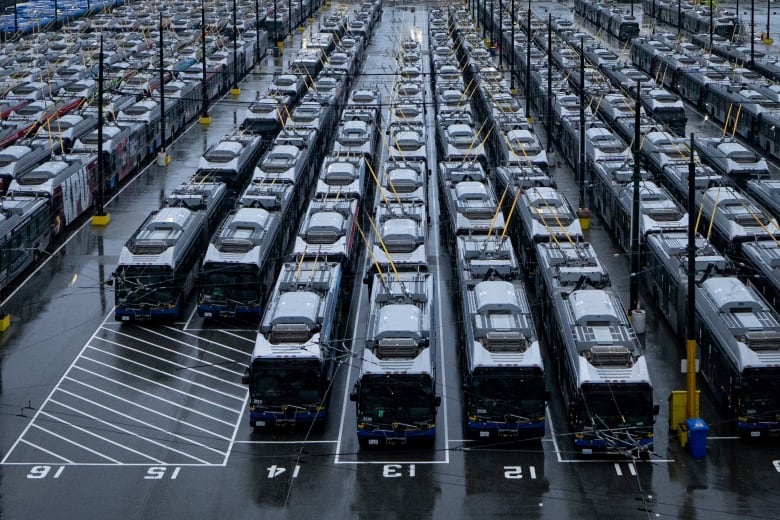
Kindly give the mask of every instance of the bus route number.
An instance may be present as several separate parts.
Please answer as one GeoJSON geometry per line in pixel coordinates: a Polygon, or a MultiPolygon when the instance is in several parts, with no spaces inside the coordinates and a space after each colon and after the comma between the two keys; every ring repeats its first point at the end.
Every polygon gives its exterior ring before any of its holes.
{"type": "MultiPolygon", "coordinates": [[[[37,465],[32,467],[27,475],[27,479],[43,479],[49,476],[53,466],[47,465],[37,465]]],[[[64,470],[64,466],[59,466],[56,470],[51,476],[53,478],[59,478],[64,470]]]]}

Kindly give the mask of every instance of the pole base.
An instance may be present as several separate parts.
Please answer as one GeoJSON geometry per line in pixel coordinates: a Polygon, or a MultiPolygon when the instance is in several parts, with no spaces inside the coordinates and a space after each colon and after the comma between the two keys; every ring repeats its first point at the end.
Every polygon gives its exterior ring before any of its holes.
{"type": "Polygon", "coordinates": [[[209,116],[201,116],[199,120],[199,123],[202,125],[210,125],[212,121],[212,118],[209,116]]]}
{"type": "Polygon", "coordinates": [[[231,88],[230,93],[231,96],[236,96],[240,95],[241,89],[237,87],[233,88],[231,88]]]}
{"type": "Polygon", "coordinates": [[[110,222],[111,218],[109,213],[102,215],[93,215],[91,218],[91,222],[93,226],[107,226],[110,222]]]}
{"type": "Polygon", "coordinates": [[[8,314],[3,314],[0,318],[0,332],[3,332],[7,330],[10,326],[11,322],[10,315],[8,314]]]}
{"type": "Polygon", "coordinates": [[[298,29],[299,33],[304,33],[305,31],[305,27],[303,26],[299,26],[298,29]]]}
{"type": "Polygon", "coordinates": [[[171,160],[170,156],[165,152],[164,151],[158,153],[156,162],[159,167],[164,167],[170,164],[171,160]]]}
{"type": "Polygon", "coordinates": [[[579,208],[577,211],[577,216],[580,223],[581,229],[584,231],[589,230],[591,214],[589,208],[579,208]]]}

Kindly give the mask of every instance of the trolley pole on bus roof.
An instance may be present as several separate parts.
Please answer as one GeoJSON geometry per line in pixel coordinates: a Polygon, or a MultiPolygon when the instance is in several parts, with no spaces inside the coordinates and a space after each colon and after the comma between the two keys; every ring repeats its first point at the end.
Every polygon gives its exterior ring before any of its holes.
{"type": "Polygon", "coordinates": [[[641,86],[641,82],[637,81],[634,121],[634,137],[632,149],[633,153],[633,177],[632,175],[633,188],[631,222],[630,259],[630,284],[629,313],[633,313],[634,310],[639,308],[638,294],[639,290],[640,264],[639,237],[640,189],[641,176],[640,167],[640,147],[641,131],[640,127],[641,117],[641,103],[640,98],[641,86]]]}
{"type": "Polygon", "coordinates": [[[161,149],[157,156],[157,165],[163,167],[169,165],[170,159],[166,151],[166,134],[165,97],[164,92],[165,80],[164,57],[163,17],[162,9],[159,14],[159,65],[160,97],[160,103],[161,117],[160,121],[161,137],[161,149]]]}
{"type": "Polygon", "coordinates": [[[698,402],[696,388],[696,350],[695,327],[695,276],[696,268],[695,219],[691,216],[696,215],[695,196],[695,178],[696,168],[694,158],[694,133],[690,134],[690,159],[688,173],[688,193],[687,208],[689,213],[688,234],[687,299],[688,303],[686,327],[686,389],[687,393],[686,410],[686,416],[690,419],[698,416],[698,402]]]}
{"type": "Polygon", "coordinates": [[[103,45],[103,37],[101,33],[99,45],[98,68],[98,113],[97,136],[97,190],[95,206],[97,210],[91,219],[92,224],[102,226],[108,225],[110,221],[110,215],[105,212],[104,204],[105,192],[104,166],[103,143],[103,126],[104,122],[103,111],[103,87],[104,81],[103,66],[104,62],[103,45]]]}
{"type": "Polygon", "coordinates": [[[202,64],[202,105],[201,114],[199,122],[204,125],[209,125],[211,122],[211,118],[208,114],[208,97],[207,74],[206,51],[206,32],[205,9],[205,0],[201,0],[201,42],[202,64]]]}

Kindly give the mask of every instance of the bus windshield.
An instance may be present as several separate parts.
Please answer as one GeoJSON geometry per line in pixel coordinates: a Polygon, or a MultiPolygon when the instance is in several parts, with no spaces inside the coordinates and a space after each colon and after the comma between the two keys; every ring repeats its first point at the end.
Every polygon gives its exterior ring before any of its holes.
{"type": "Polygon", "coordinates": [[[653,422],[653,398],[651,386],[644,384],[617,384],[613,385],[603,383],[599,384],[583,384],[583,416],[591,418],[595,427],[600,428],[606,427],[610,428],[628,425],[637,426],[651,426],[653,422]]]}
{"type": "Polygon", "coordinates": [[[774,421],[777,416],[780,415],[780,377],[776,374],[767,374],[762,376],[744,377],[741,403],[743,412],[750,418],[770,418],[774,421]]]}
{"type": "Polygon", "coordinates": [[[136,266],[125,266],[118,271],[116,281],[116,299],[118,303],[129,304],[157,304],[174,302],[177,298],[178,290],[171,268],[167,266],[151,266],[140,265],[136,266]]]}
{"type": "Polygon", "coordinates": [[[208,297],[218,301],[231,301],[245,304],[254,303],[259,303],[259,280],[257,274],[258,268],[253,265],[215,265],[207,264],[202,275],[201,290],[201,296],[208,297]]]}
{"type": "Polygon", "coordinates": [[[544,414],[545,398],[545,385],[542,374],[531,376],[513,376],[481,373],[472,377],[469,396],[472,410],[469,411],[481,415],[495,416],[516,415],[528,418],[537,417],[544,414]]]}
{"type": "Polygon", "coordinates": [[[309,405],[317,405],[322,399],[320,371],[316,363],[307,361],[296,364],[288,363],[284,365],[254,362],[250,382],[250,394],[252,401],[257,404],[274,405],[288,404],[309,405]]]}
{"type": "Polygon", "coordinates": [[[366,421],[373,421],[383,423],[394,421],[417,422],[431,420],[435,414],[433,380],[426,374],[402,376],[381,376],[381,378],[365,378],[361,384],[360,391],[359,412],[366,421]]]}

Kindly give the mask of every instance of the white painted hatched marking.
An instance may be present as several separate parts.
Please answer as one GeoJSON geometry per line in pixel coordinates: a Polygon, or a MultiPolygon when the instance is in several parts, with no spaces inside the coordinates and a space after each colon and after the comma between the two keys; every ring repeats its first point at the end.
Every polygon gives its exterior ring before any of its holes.
{"type": "MultiPolygon", "coordinates": [[[[181,345],[194,350],[202,352],[205,354],[219,358],[229,363],[234,363],[246,368],[247,364],[233,358],[228,357],[219,353],[196,346],[176,338],[163,334],[156,330],[148,328],[145,332],[163,337],[169,342],[181,345]]],[[[157,344],[132,337],[136,341],[146,343],[161,349],[176,353],[187,358],[196,359],[201,364],[205,363],[203,359],[193,356],[188,355],[173,349],[163,347],[157,344]]],[[[189,335],[198,341],[210,343],[234,351],[244,357],[250,358],[250,355],[246,352],[228,347],[223,344],[193,335],[189,335]]],[[[230,369],[223,364],[217,363],[209,363],[209,365],[229,372],[233,374],[243,374],[243,370],[238,372],[230,369]]],[[[117,331],[116,334],[121,335],[126,334],[117,331]]]]}
{"type": "Polygon", "coordinates": [[[32,427],[47,434],[57,438],[67,443],[75,446],[83,450],[105,459],[115,464],[119,464],[119,461],[97,451],[74,441],[40,426],[40,425],[36,423],[32,427]]]}
{"type": "Polygon", "coordinates": [[[120,426],[116,424],[102,419],[70,406],[54,399],[51,399],[51,402],[97,422],[124,434],[127,434],[140,440],[157,446],[167,450],[175,452],[181,455],[197,461],[202,464],[210,464],[210,463],[174,448],[169,445],[141,435],[120,426]]]}
{"type": "Polygon", "coordinates": [[[243,401],[246,397],[246,387],[241,387],[244,391],[243,395],[235,395],[220,391],[203,384],[195,382],[189,379],[175,375],[165,371],[144,364],[137,361],[128,359],[116,354],[90,346],[88,347],[104,354],[144,368],[151,371],[159,373],[167,377],[185,382],[189,384],[229,398],[243,401]]]}
{"type": "MultiPolygon", "coordinates": [[[[151,423],[144,421],[132,416],[118,411],[85,398],[76,394],[60,388],[58,391],[66,394],[78,399],[88,402],[94,406],[105,410],[148,428],[165,434],[199,447],[222,454],[222,453],[215,449],[204,445],[198,442],[178,434],[166,431],[166,430],[151,423]]],[[[183,452],[179,452],[181,454],[204,463],[208,463],[199,458],[183,452]]],[[[80,413],[77,409],[69,407],[63,403],[52,399],[52,402],[56,402],[58,405],[70,408],[80,413]]],[[[169,445],[164,445],[165,448],[175,451],[169,445]]]]}
{"type": "MultiPolygon", "coordinates": [[[[18,441],[33,448],[41,451],[47,454],[62,460],[69,464],[74,464],[74,462],[64,457],[44,448],[25,439],[21,439],[18,441]]],[[[30,463],[33,464],[35,463],[30,463]]]]}
{"type": "MultiPolygon", "coordinates": [[[[198,341],[212,344],[244,356],[248,358],[251,358],[251,353],[211,339],[198,336],[185,330],[180,330],[173,328],[175,330],[180,333],[198,340],[198,341]]],[[[220,330],[220,332],[224,332],[228,335],[247,342],[249,346],[253,348],[255,341],[254,337],[250,338],[243,337],[239,335],[225,331],[220,330]]],[[[166,326],[167,329],[173,329],[169,326],[166,326]]],[[[205,351],[213,354],[215,354],[211,351],[205,351]]],[[[250,331],[256,334],[256,329],[255,331],[250,331]]],[[[191,345],[194,348],[200,348],[191,345]]],[[[189,344],[183,343],[183,344],[187,345],[189,344]]]]}
{"type": "MultiPolygon", "coordinates": [[[[189,427],[200,431],[212,437],[224,440],[229,441],[229,437],[224,436],[210,430],[180,419],[175,419],[164,413],[120,396],[104,390],[97,387],[81,381],[68,377],[65,379],[83,386],[100,394],[105,395],[134,407],[139,408],[153,415],[159,416],[163,418],[189,427]]],[[[71,394],[71,395],[87,400],[87,399],[73,392],[61,388],[60,391],[71,394]]],[[[221,453],[212,448],[208,448],[221,453]]]]}
{"type": "Polygon", "coordinates": [[[69,427],[82,432],[87,435],[95,437],[107,443],[118,447],[124,450],[129,451],[140,456],[148,459],[153,463],[159,464],[163,462],[148,455],[122,444],[112,440],[104,436],[95,433],[72,423],[66,421],[47,412],[43,411],[42,410],[41,415],[48,417],[53,420],[66,424],[69,427]]]}
{"type": "MultiPolygon", "coordinates": [[[[191,399],[201,401],[210,405],[227,411],[233,413],[241,413],[235,408],[231,408],[209,400],[202,397],[191,394],[187,392],[144,377],[132,372],[118,368],[85,355],[81,357],[83,359],[102,366],[110,370],[119,372],[125,375],[136,378],[148,384],[159,386],[169,391],[184,395],[191,399]]],[[[82,370],[86,370],[79,366],[73,367],[82,370]]],[[[228,394],[228,397],[234,398],[236,397],[228,394]]]]}
{"type": "MultiPolygon", "coordinates": [[[[201,415],[211,421],[215,421],[232,427],[232,423],[212,416],[206,413],[193,408],[181,405],[170,400],[132,386],[128,384],[117,381],[105,376],[87,369],[77,366],[74,367],[74,368],[85,372],[99,378],[141,394],[156,400],[158,400],[171,406],[185,410],[197,415],[201,415]]],[[[67,380],[76,381],[72,378],[68,377],[67,380]]]]}
{"type": "MultiPolygon", "coordinates": [[[[126,345],[108,340],[104,338],[98,338],[105,342],[130,351],[138,353],[166,364],[172,365],[179,370],[186,370],[189,372],[201,375],[208,378],[217,380],[226,384],[240,388],[244,388],[244,386],[239,383],[234,383],[230,381],[197,369],[197,368],[184,365],[172,361],[126,345]]],[[[126,359],[121,356],[116,356],[122,359],[126,359]]],[[[102,350],[96,347],[92,347],[98,350],[102,350]]],[[[168,374],[168,373],[169,372],[162,372],[168,374]]]]}
{"type": "MultiPolygon", "coordinates": [[[[178,363],[155,356],[147,352],[101,337],[96,337],[95,339],[124,348],[131,350],[159,359],[176,366],[180,369],[184,369],[203,374],[213,378],[222,380],[229,384],[242,385],[233,383],[226,379],[222,379],[217,376],[198,370],[198,368],[211,367],[216,369],[225,371],[234,376],[242,375],[244,371],[233,371],[222,365],[210,363],[204,363],[203,359],[197,357],[182,353],[174,349],[161,346],[145,340],[133,339],[136,343],[145,344],[157,349],[174,354],[183,358],[196,361],[197,365],[191,366],[178,363]]],[[[242,364],[231,359],[222,357],[231,363],[242,364]]]]}

